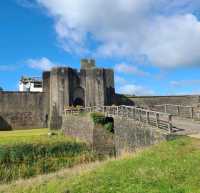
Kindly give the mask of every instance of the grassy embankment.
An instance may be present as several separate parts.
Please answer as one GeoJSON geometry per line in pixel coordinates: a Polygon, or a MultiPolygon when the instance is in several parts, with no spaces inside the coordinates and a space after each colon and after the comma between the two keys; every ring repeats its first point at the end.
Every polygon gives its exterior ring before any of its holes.
{"type": "Polygon", "coordinates": [[[112,160],[97,164],[90,164],[84,167],[84,171],[80,168],[71,169],[62,173],[51,177],[43,176],[34,179],[30,182],[24,181],[3,188],[0,192],[11,193],[200,193],[200,140],[184,137],[173,141],[163,143],[150,148],[136,154],[125,157],[118,160],[112,160]]]}
{"type": "Polygon", "coordinates": [[[56,135],[48,136],[48,129],[35,129],[33,130],[24,130],[4,132],[0,132],[0,184],[12,181],[21,178],[27,178],[41,174],[53,172],[65,167],[71,167],[77,164],[83,163],[87,163],[93,161],[97,158],[91,151],[88,146],[84,143],[64,136],[59,133],[56,135]]]}

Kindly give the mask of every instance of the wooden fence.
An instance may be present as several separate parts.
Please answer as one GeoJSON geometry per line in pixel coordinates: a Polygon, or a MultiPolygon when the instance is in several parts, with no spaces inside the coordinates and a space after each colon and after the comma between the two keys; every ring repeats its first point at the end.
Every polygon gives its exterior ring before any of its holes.
{"type": "Polygon", "coordinates": [[[69,108],[64,110],[65,114],[66,115],[70,113],[74,114],[78,114],[81,112],[99,112],[103,113],[107,116],[113,117],[115,116],[124,117],[128,119],[133,119],[142,122],[146,123],[146,124],[154,126],[158,128],[166,130],[170,133],[173,132],[172,115],[172,114],[165,113],[156,111],[148,110],[131,106],[96,106],[92,107],[88,107],[75,109],[69,109],[69,108]]]}
{"type": "Polygon", "coordinates": [[[177,105],[169,104],[164,104],[162,105],[155,105],[153,109],[155,109],[157,111],[168,113],[173,114],[171,115],[179,116],[185,118],[189,118],[193,119],[194,117],[194,107],[190,106],[177,105]]]}

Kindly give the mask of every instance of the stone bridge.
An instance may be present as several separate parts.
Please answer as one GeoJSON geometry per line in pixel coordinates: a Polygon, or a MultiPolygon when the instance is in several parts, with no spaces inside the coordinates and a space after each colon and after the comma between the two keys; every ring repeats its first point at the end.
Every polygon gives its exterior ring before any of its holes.
{"type": "Polygon", "coordinates": [[[145,109],[132,106],[98,106],[81,108],[77,111],[78,110],[73,110],[71,109],[65,110],[65,114],[70,113],[72,113],[76,114],[80,112],[100,112],[105,114],[105,116],[114,117],[120,117],[126,119],[130,119],[141,122],[146,124],[166,131],[170,134],[175,134],[184,135],[189,134],[200,133],[200,122],[198,121],[197,121],[199,117],[199,112],[196,112],[192,106],[188,106],[174,105],[167,104],[163,105],[157,105],[153,108],[154,110],[145,109]],[[156,110],[154,109],[158,108],[158,107],[162,109],[156,110]]]}
{"type": "MultiPolygon", "coordinates": [[[[63,117],[63,123],[62,128],[66,134],[81,139],[88,141],[93,146],[95,150],[102,152],[110,151],[112,147],[116,149],[117,155],[124,151],[132,151],[136,149],[158,143],[161,141],[166,140],[174,136],[179,135],[189,135],[193,134],[200,133],[200,123],[191,118],[193,118],[196,116],[196,112],[193,110],[193,115],[189,118],[181,117],[180,114],[169,113],[169,111],[165,112],[162,112],[150,109],[144,109],[132,106],[96,106],[90,107],[69,109],[65,109],[65,113],[63,117]],[[114,135],[107,134],[104,128],[94,124],[91,119],[90,113],[94,112],[98,112],[102,113],[107,117],[113,117],[114,123],[114,135]]],[[[191,114],[191,108],[188,107],[188,110],[191,114]]]]}

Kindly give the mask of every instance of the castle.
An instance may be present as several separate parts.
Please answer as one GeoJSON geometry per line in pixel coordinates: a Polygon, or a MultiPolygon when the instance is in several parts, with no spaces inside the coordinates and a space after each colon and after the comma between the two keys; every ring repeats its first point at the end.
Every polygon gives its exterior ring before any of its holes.
{"type": "MultiPolygon", "coordinates": [[[[120,94],[121,95],[115,93],[114,77],[114,70],[101,68],[96,67],[95,60],[83,59],[81,62],[81,66],[80,70],[75,69],[68,67],[57,67],[53,68],[49,71],[43,72],[42,82],[42,93],[41,90],[32,88],[24,91],[23,84],[22,85],[22,92],[18,91],[9,92],[11,91],[0,91],[0,130],[39,128],[44,128],[48,127],[56,129],[61,127],[64,108],[68,106],[86,106],[119,105],[134,105],[146,108],[150,108],[154,105],[161,104],[171,104],[190,105],[197,106],[200,102],[200,95],[172,96],[127,96],[120,94]]],[[[41,86],[39,81],[37,80],[23,78],[21,83],[32,85],[32,82],[36,82],[38,87],[41,86]]]]}
{"type": "Polygon", "coordinates": [[[53,68],[49,71],[43,73],[43,92],[48,93],[50,124],[50,128],[59,128],[62,121],[63,109],[66,106],[90,106],[111,105],[115,102],[113,100],[115,95],[114,80],[114,73],[112,69],[97,68],[94,60],[83,59],[81,62],[81,67],[80,71],[71,68],[61,67],[53,68]]]}
{"type": "MultiPolygon", "coordinates": [[[[7,129],[18,128],[45,127],[49,126],[52,128],[59,128],[62,121],[63,110],[65,106],[87,106],[110,105],[114,103],[115,90],[114,85],[114,73],[112,69],[96,68],[95,60],[89,59],[82,59],[80,71],[69,67],[57,67],[50,69],[52,70],[43,72],[42,88],[43,92],[31,92],[28,89],[24,92],[0,92],[0,129],[9,128],[7,129]]],[[[23,83],[25,86],[30,82],[32,84],[33,80],[23,78],[21,81],[21,87],[23,91],[23,83]]]]}

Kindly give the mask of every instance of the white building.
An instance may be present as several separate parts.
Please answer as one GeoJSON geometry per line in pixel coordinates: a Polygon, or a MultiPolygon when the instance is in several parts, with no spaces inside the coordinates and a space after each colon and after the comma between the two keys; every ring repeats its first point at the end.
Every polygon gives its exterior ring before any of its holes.
{"type": "Polygon", "coordinates": [[[22,92],[41,92],[43,91],[42,84],[42,80],[40,78],[36,77],[22,77],[19,84],[19,91],[22,92]]]}

